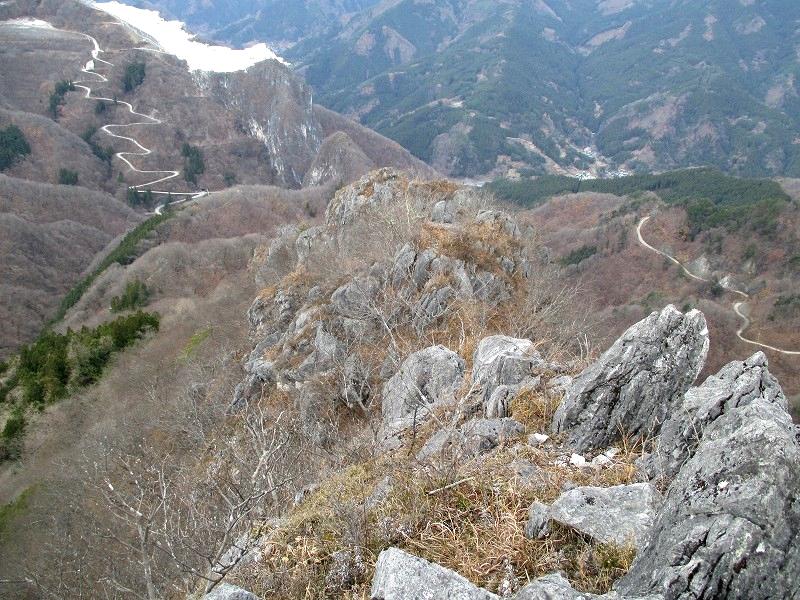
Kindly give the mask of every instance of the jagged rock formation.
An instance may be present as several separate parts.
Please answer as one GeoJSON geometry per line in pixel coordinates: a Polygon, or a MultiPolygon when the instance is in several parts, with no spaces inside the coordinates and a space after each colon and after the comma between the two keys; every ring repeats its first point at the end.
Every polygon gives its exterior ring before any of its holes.
{"type": "Polygon", "coordinates": [[[717,374],[708,378],[701,386],[691,389],[686,393],[680,406],[663,426],[656,451],[644,462],[652,476],[674,477],[686,461],[694,455],[707,427],[724,414],[732,409],[750,404],[758,400],[786,410],[787,401],[775,378],[768,372],[766,356],[760,351],[746,361],[730,363],[717,374]]]}
{"type": "MultiPolygon", "coordinates": [[[[338,191],[326,210],[324,226],[309,229],[285,228],[280,238],[270,245],[261,277],[285,275],[294,269],[307,269],[313,259],[329,261],[335,256],[345,263],[355,250],[371,247],[370,237],[376,231],[394,232],[413,223],[425,222],[436,202],[457,197],[465,215],[473,205],[472,217],[464,217],[462,223],[424,230],[430,238],[423,244],[404,244],[396,254],[380,255],[381,240],[375,239],[376,261],[309,289],[292,281],[255,301],[248,314],[255,336],[260,340],[246,364],[247,378],[237,389],[234,405],[239,406],[266,384],[302,386],[324,372],[337,372],[342,400],[349,406],[365,407],[378,392],[375,369],[387,375],[382,395],[385,433],[390,436],[424,416],[419,409],[431,403],[447,403],[461,383],[466,363],[445,347],[428,349],[407,358],[402,365],[391,353],[376,367],[365,367],[365,358],[347,352],[356,345],[379,343],[385,346],[386,331],[400,323],[411,322],[417,335],[444,319],[450,306],[458,302],[483,301],[495,304],[509,298],[510,278],[525,275],[527,262],[519,241],[519,230],[502,216],[480,210],[481,199],[451,185],[416,183],[396,171],[384,168],[338,191]],[[473,245],[472,229],[503,243],[496,246],[473,245]],[[481,262],[467,259],[472,253],[480,254],[481,262]],[[463,259],[447,255],[455,252],[463,259]]],[[[398,232],[398,239],[408,239],[407,234],[398,232]]],[[[535,352],[522,363],[536,359],[535,352]]]]}
{"type": "Polygon", "coordinates": [[[709,346],[708,329],[703,315],[695,310],[684,315],[670,305],[630,328],[599,360],[581,374],[573,383],[553,419],[553,431],[567,433],[570,444],[579,452],[605,447],[624,434],[634,436],[650,436],[657,434],[661,425],[669,415],[675,412],[674,402],[692,384],[703,367],[709,346]]]}
{"type": "Polygon", "coordinates": [[[371,596],[372,600],[404,600],[410,598],[422,600],[432,600],[445,597],[455,600],[497,600],[499,597],[475,586],[463,577],[454,572],[394,548],[390,548],[380,554],[376,567],[376,572],[372,583],[371,596]]]}
{"type": "MultiPolygon", "coordinates": [[[[644,416],[636,399],[664,417],[654,454],[641,461],[651,473],[669,482],[663,499],[650,482],[607,488],[575,488],[564,493],[551,506],[535,501],[529,509],[525,533],[530,539],[548,536],[551,519],[608,543],[635,543],[640,551],[628,574],[605,597],[579,593],[559,574],[538,579],[512,596],[519,599],[608,598],[696,599],[797,597],[797,575],[800,564],[800,510],[795,499],[800,480],[796,467],[800,454],[797,430],[788,414],[785,396],[767,368],[767,360],[761,352],[743,362],[732,362],[700,386],[681,393],[696,376],[709,345],[703,317],[697,312],[681,315],[672,306],[632,327],[598,362],[577,378],[564,400],[566,407],[556,419],[573,448],[592,447],[609,439],[608,414],[634,428],[640,436],[657,430],[660,422],[644,416]],[[587,414],[601,419],[595,430],[578,409],[579,400],[587,414]]],[[[373,598],[394,598],[439,586],[453,585],[459,598],[486,598],[487,591],[469,585],[449,571],[393,549],[381,554],[373,587],[373,598]]],[[[428,444],[443,444],[435,435],[428,444]]]]}
{"type": "Polygon", "coordinates": [[[464,360],[455,353],[442,346],[436,346],[414,353],[405,360],[396,374],[385,384],[382,394],[382,410],[385,434],[391,434],[422,422],[428,417],[428,412],[437,404],[454,402],[455,394],[463,379],[466,364],[464,360]]]}
{"type": "Polygon", "coordinates": [[[541,381],[539,373],[554,366],[547,365],[530,340],[513,338],[506,336],[492,336],[481,341],[473,357],[472,384],[473,395],[479,404],[484,415],[488,418],[502,418],[510,415],[513,398],[523,389],[538,387],[541,381]]]}
{"type": "MultiPolygon", "coordinates": [[[[800,563],[800,510],[796,498],[800,483],[800,474],[797,469],[800,453],[796,427],[792,423],[779,385],[768,373],[764,357],[760,353],[743,363],[731,363],[703,386],[687,393],[684,405],[699,427],[697,444],[685,453],[688,459],[680,468],[666,492],[664,505],[659,513],[646,545],[617,588],[624,594],[663,592],[668,599],[709,598],[761,599],[778,597],[797,598],[800,563]]],[[[677,423],[668,431],[686,431],[679,425],[687,422],[687,413],[680,411],[675,414],[677,423]]],[[[673,434],[660,442],[676,439],[673,434]]]]}

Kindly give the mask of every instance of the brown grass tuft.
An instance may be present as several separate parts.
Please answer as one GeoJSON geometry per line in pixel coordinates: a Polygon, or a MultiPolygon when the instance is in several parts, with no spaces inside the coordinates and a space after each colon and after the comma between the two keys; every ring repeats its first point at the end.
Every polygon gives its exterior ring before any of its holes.
{"type": "Polygon", "coordinates": [[[512,416],[530,431],[535,432],[543,432],[548,430],[554,414],[561,400],[557,395],[545,391],[528,388],[520,391],[512,401],[511,410],[512,416]]]}

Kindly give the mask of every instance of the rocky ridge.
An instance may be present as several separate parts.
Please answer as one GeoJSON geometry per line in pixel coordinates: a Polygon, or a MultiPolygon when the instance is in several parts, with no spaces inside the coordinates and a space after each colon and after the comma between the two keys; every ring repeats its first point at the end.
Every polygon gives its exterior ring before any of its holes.
{"type": "MultiPolygon", "coordinates": [[[[538,263],[524,244],[519,224],[507,215],[483,208],[475,192],[410,181],[385,169],[339,191],[326,212],[326,224],[312,229],[287,228],[270,246],[256,268],[261,281],[279,281],[266,289],[250,308],[249,317],[256,346],[245,362],[246,377],[237,389],[231,411],[242,411],[279,391],[287,395],[302,414],[300,421],[323,447],[340,444],[322,424],[332,402],[375,420],[370,435],[378,444],[377,466],[358,470],[358,488],[341,488],[340,476],[319,480],[296,497],[294,511],[253,545],[278,558],[283,535],[296,535],[294,543],[323,543],[312,530],[331,515],[323,507],[337,492],[364,509],[378,530],[360,544],[332,551],[330,561],[314,562],[331,594],[366,588],[375,600],[402,598],[717,598],[796,597],[798,510],[792,499],[800,485],[794,466],[800,454],[797,431],[788,414],[786,400],[762,353],[730,364],[695,388],[710,342],[702,313],[667,307],[631,327],[607,352],[577,375],[574,363],[546,360],[535,337],[511,337],[507,320],[473,331],[469,343],[443,334],[464,301],[513,313],[521,283],[535,278],[538,263]],[[425,538],[429,525],[399,511],[408,495],[427,510],[445,510],[443,502],[467,502],[474,492],[486,518],[511,519],[516,524],[486,529],[521,536],[497,561],[491,581],[458,556],[462,542],[425,538]],[[618,566],[604,584],[588,586],[568,557],[578,547],[585,568],[589,556],[606,555],[618,566]],[[505,486],[528,503],[496,506],[485,490],[505,486]],[[519,568],[538,551],[546,554],[562,543],[553,560],[528,569],[521,580],[519,568]],[[381,253],[368,243],[378,227],[386,247],[381,253]],[[320,256],[334,256],[320,277],[320,256]],[[361,264],[334,264],[359,255],[361,264]],[[468,569],[462,575],[445,565],[468,569]],[[364,556],[374,551],[374,567],[364,556]]],[[[264,596],[281,579],[270,557],[232,570],[229,579],[264,596]]],[[[508,540],[481,538],[487,546],[508,540]]]]}

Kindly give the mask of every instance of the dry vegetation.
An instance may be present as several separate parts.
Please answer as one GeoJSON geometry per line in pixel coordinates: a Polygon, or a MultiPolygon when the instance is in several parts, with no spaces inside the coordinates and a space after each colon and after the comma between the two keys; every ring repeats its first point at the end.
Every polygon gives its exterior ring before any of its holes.
{"type": "Polygon", "coordinates": [[[68,186],[47,185],[0,175],[0,257],[0,289],[3,300],[0,304],[0,319],[9,324],[0,331],[0,358],[5,358],[22,344],[32,341],[55,311],[62,297],[79,279],[95,258],[114,238],[139,221],[140,217],[127,207],[106,194],[68,186]]]}
{"type": "MultiPolygon", "coordinates": [[[[652,214],[645,231],[648,243],[672,253],[698,273],[704,266],[696,260],[705,258],[708,270],[703,276],[712,278],[731,273],[738,286],[749,289],[752,326],[746,336],[771,345],[793,350],[800,347],[797,330],[800,311],[775,312],[776,302],[797,293],[797,269],[792,257],[800,253],[800,207],[796,200],[783,211],[773,234],[754,233],[728,233],[720,229],[713,229],[691,238],[684,209],[654,203],[652,197],[624,198],[603,194],[583,193],[552,198],[538,208],[524,212],[520,218],[531,221],[556,260],[584,246],[597,247],[597,254],[568,269],[571,280],[579,283],[598,318],[597,342],[606,346],[632,322],[670,303],[680,308],[700,308],[707,318],[712,342],[709,357],[702,378],[717,371],[731,360],[749,355],[761,349],[738,340],[735,334],[742,322],[730,308],[737,297],[686,277],[678,267],[639,245],[634,228],[643,215],[652,214]]],[[[766,350],[771,367],[790,396],[796,396],[800,390],[800,369],[795,358],[766,350]]],[[[786,180],[783,185],[791,193],[796,185],[786,180]]]]}

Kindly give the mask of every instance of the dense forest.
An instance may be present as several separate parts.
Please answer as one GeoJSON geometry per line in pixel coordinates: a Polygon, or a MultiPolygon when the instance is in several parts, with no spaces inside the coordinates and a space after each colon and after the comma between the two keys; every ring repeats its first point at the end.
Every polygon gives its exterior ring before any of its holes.
{"type": "Polygon", "coordinates": [[[146,65],[142,62],[135,62],[126,66],[123,78],[123,90],[127,93],[131,92],[141,85],[144,81],[146,74],[146,65]]]}

